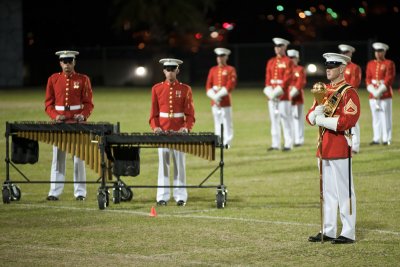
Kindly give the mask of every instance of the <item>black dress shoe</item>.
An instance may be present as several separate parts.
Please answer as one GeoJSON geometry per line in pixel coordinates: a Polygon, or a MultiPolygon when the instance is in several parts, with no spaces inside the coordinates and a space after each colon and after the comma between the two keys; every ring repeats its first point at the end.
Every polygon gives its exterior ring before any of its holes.
{"type": "Polygon", "coordinates": [[[157,206],[167,206],[167,202],[163,200],[161,200],[157,202],[157,206]]]}
{"type": "Polygon", "coordinates": [[[386,145],[386,146],[391,144],[389,143],[391,142],[383,142],[382,145],[386,145]]]}
{"type": "Polygon", "coordinates": [[[291,149],[292,148],[285,147],[281,150],[284,152],[290,151],[291,149]]]}
{"type": "Polygon", "coordinates": [[[77,196],[76,199],[78,201],[84,201],[85,199],[85,197],[83,196],[77,196]]]}
{"type": "Polygon", "coordinates": [[[271,147],[266,150],[268,151],[278,150],[280,149],[273,147],[271,147]]]}
{"type": "MultiPolygon", "coordinates": [[[[309,242],[321,242],[321,233],[319,233],[315,236],[310,236],[308,239],[309,242]]],[[[330,237],[329,237],[325,235],[323,235],[323,240],[326,241],[332,241],[335,239],[330,237]]]]}
{"type": "Polygon", "coordinates": [[[180,201],[177,201],[177,206],[185,206],[186,204],[186,202],[182,200],[178,200],[180,201]]]}
{"type": "Polygon", "coordinates": [[[372,141],[371,143],[370,141],[370,145],[379,145],[379,142],[372,141]]]}
{"type": "Polygon", "coordinates": [[[355,242],[355,241],[349,238],[347,238],[343,236],[340,236],[336,238],[331,241],[332,244],[350,244],[355,242]]]}
{"type": "Polygon", "coordinates": [[[58,197],[56,197],[51,195],[46,198],[48,201],[55,201],[59,200],[58,197]]]}
{"type": "Polygon", "coordinates": [[[303,145],[299,143],[300,144],[294,144],[294,147],[299,147],[303,145]]]}

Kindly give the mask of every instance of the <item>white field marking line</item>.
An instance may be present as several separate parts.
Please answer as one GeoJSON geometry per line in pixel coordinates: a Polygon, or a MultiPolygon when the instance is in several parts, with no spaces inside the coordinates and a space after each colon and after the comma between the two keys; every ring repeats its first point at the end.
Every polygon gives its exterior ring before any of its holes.
{"type": "MultiPolygon", "coordinates": [[[[231,221],[237,221],[255,223],[261,223],[281,225],[306,226],[312,227],[319,226],[319,224],[300,223],[294,222],[275,221],[255,219],[251,219],[230,217],[220,217],[201,215],[193,215],[171,214],[157,214],[158,217],[176,217],[198,219],[220,220],[231,221]]],[[[102,211],[98,209],[92,208],[84,208],[64,206],[54,206],[31,204],[20,204],[19,207],[24,207],[29,208],[34,207],[43,208],[64,209],[68,210],[85,211],[105,212],[131,214],[136,215],[149,216],[149,212],[142,212],[127,210],[108,210],[106,209],[102,211]]],[[[375,233],[394,235],[400,236],[400,232],[385,230],[375,229],[357,228],[362,231],[377,232],[375,233]]],[[[198,212],[208,212],[205,210],[201,210],[198,212]]],[[[209,211],[213,210],[208,210],[209,211]]]]}

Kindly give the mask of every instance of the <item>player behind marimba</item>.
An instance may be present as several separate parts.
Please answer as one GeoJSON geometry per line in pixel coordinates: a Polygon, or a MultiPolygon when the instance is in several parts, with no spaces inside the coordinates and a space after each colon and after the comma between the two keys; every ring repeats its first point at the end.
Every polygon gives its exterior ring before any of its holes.
{"type": "MultiPolygon", "coordinates": [[[[166,78],[164,82],[159,83],[153,86],[152,91],[152,99],[149,123],[155,133],[172,132],[186,133],[191,130],[195,122],[195,114],[191,87],[178,81],[176,77],[179,72],[179,66],[183,61],[171,58],[166,58],[159,61],[163,66],[163,72],[166,78]]],[[[174,183],[173,196],[178,206],[185,206],[188,197],[186,188],[180,186],[186,186],[185,153],[176,150],[165,148],[158,148],[159,160],[158,183],[157,196],[157,205],[165,206],[170,198],[169,178],[170,164],[170,155],[174,163],[174,183]]]]}
{"type": "MultiPolygon", "coordinates": [[[[94,107],[92,99],[92,89],[89,77],[83,74],[76,73],[74,68],[76,64],[75,56],[80,53],[76,51],[59,51],[55,53],[58,56],[62,72],[55,73],[49,77],[46,88],[45,105],[45,110],[51,119],[61,123],[74,123],[86,121],[90,115],[94,107]]],[[[51,185],[47,200],[52,201],[58,200],[63,191],[66,171],[66,152],[59,149],[57,146],[53,146],[53,156],[51,170],[51,185]]],[[[86,174],[84,161],[76,156],[74,156],[74,172],[73,176],[74,182],[74,195],[77,200],[85,200],[86,196],[86,174]]]]}

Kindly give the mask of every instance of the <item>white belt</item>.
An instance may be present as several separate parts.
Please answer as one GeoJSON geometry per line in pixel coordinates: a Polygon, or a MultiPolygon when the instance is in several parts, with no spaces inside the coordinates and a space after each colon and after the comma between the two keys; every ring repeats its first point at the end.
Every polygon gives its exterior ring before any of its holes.
{"type": "Polygon", "coordinates": [[[161,118],[177,118],[184,117],[184,113],[172,113],[160,112],[159,115],[161,118]]]}
{"type": "Polygon", "coordinates": [[[281,84],[284,82],[281,80],[276,79],[272,79],[270,80],[271,84],[281,84]]]}
{"type": "Polygon", "coordinates": [[[66,106],[57,106],[56,104],[55,109],[55,110],[60,111],[78,110],[82,108],[82,105],[78,105],[66,106]]]}
{"type": "Polygon", "coordinates": [[[384,80],[377,80],[373,79],[371,80],[372,84],[376,85],[374,84],[384,84],[384,80]]]}

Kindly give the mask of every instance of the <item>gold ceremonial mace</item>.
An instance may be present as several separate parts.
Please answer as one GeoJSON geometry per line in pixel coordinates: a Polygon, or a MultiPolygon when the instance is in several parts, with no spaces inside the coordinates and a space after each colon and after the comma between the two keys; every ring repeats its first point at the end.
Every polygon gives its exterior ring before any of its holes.
{"type": "MultiPolygon", "coordinates": [[[[324,233],[323,229],[324,223],[323,202],[324,202],[323,189],[322,168],[322,140],[325,129],[325,128],[319,126],[318,146],[319,154],[319,167],[320,189],[320,209],[321,227],[321,243],[325,242],[324,241],[324,233]]],[[[311,90],[311,92],[314,96],[315,101],[319,104],[318,105],[324,104],[326,100],[326,96],[327,90],[325,84],[321,82],[316,82],[311,90]]]]}

